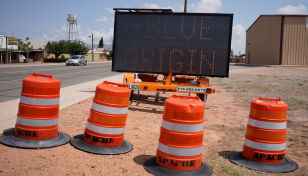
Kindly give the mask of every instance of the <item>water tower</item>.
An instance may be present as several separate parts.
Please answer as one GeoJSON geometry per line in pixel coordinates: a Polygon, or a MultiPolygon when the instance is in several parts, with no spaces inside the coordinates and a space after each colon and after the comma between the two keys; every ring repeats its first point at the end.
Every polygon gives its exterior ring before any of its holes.
{"type": "Polygon", "coordinates": [[[78,32],[77,21],[76,14],[74,13],[69,13],[68,15],[67,22],[68,20],[67,30],[68,38],[67,36],[68,41],[77,40],[79,40],[79,36],[78,32]]]}

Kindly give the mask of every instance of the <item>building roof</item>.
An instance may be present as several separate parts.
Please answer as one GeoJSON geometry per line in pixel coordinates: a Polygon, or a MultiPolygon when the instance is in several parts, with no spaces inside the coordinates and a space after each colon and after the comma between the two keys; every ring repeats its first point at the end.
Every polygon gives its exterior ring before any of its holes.
{"type": "Polygon", "coordinates": [[[95,53],[100,52],[98,53],[104,52],[104,48],[94,48],[94,51],[95,53]]]}
{"type": "Polygon", "coordinates": [[[124,11],[133,12],[150,12],[165,13],[173,13],[172,9],[148,9],[132,8],[113,8],[114,11],[119,12],[126,12],[124,11]]]}
{"type": "MultiPolygon", "coordinates": [[[[105,54],[107,54],[108,56],[109,52],[104,52],[104,48],[94,48],[94,53],[105,54]]],[[[92,52],[92,50],[90,50],[87,52],[91,54],[92,52]]]]}
{"type": "Polygon", "coordinates": [[[33,46],[33,50],[44,50],[45,48],[45,47],[49,41],[43,41],[29,40],[23,40],[22,42],[26,43],[30,42],[30,46],[31,45],[33,46]]]}
{"type": "Polygon", "coordinates": [[[308,17],[308,14],[267,14],[269,15],[263,14],[265,15],[261,15],[253,22],[255,23],[251,23],[253,24],[246,30],[246,32],[262,17],[263,16],[274,16],[289,17],[308,17]]]}

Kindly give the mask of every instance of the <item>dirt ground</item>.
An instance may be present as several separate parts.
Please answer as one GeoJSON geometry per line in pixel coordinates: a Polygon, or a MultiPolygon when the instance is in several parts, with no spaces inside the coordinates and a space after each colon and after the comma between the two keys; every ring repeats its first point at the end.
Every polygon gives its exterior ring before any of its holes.
{"type": "MultiPolygon", "coordinates": [[[[213,168],[213,175],[250,175],[254,176],[261,175],[308,175],[308,76],[308,67],[252,67],[231,65],[229,78],[210,78],[210,86],[216,88],[217,93],[208,96],[205,111],[203,161],[213,168]],[[251,170],[232,164],[228,159],[228,155],[234,151],[241,151],[244,143],[247,122],[250,109],[250,102],[261,96],[265,97],[280,98],[288,104],[287,145],[287,157],[298,163],[299,169],[294,172],[285,174],[277,173],[270,174],[251,170]]],[[[74,175],[151,175],[144,170],[143,163],[148,159],[155,156],[157,148],[164,107],[164,100],[172,95],[172,93],[161,93],[159,101],[155,103],[154,92],[141,92],[140,96],[136,95],[130,104],[125,132],[125,139],[133,144],[134,148],[130,153],[118,155],[95,155],[75,149],[72,145],[68,144],[54,148],[33,150],[12,148],[0,144],[0,174],[5,176],[14,175],[53,175],[51,176],[74,175]]],[[[59,130],[73,136],[83,133],[92,103],[92,99],[90,98],[60,111],[59,130]]]]}

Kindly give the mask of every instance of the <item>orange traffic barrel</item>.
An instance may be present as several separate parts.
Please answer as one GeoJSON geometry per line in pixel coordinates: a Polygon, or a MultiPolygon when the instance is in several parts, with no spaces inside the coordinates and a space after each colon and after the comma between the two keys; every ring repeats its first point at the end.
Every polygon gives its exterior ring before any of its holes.
{"type": "Polygon", "coordinates": [[[206,164],[202,160],[203,145],[204,111],[205,103],[196,96],[189,96],[173,95],[165,101],[165,106],[160,133],[156,157],[150,159],[145,162],[144,166],[147,171],[155,175],[184,175],[189,173],[191,175],[212,175],[212,168],[206,164]]]}
{"type": "Polygon", "coordinates": [[[87,152],[99,154],[117,154],[126,153],[132,150],[133,146],[128,141],[124,140],[124,130],[126,125],[127,113],[128,109],[131,90],[127,88],[125,84],[121,84],[105,81],[97,86],[95,94],[86,127],[83,135],[78,135],[72,138],[71,142],[76,148],[87,152]]]}
{"type": "Polygon", "coordinates": [[[59,132],[58,127],[59,110],[60,86],[60,80],[54,79],[53,75],[48,75],[33,73],[33,74],[23,79],[22,89],[17,117],[14,134],[9,134],[0,140],[4,144],[11,146],[25,148],[42,148],[53,147],[65,144],[70,141],[70,136],[64,133],[59,132]]]}
{"type": "Polygon", "coordinates": [[[251,169],[258,170],[266,172],[290,172],[296,170],[298,167],[296,163],[290,159],[285,157],[286,153],[285,146],[286,148],[287,116],[287,104],[283,102],[280,98],[263,98],[261,97],[256,100],[251,102],[251,107],[247,127],[244,144],[243,152],[235,152],[230,155],[229,158],[233,163],[241,165],[251,169]],[[241,158],[241,160],[237,159],[241,158]]]}

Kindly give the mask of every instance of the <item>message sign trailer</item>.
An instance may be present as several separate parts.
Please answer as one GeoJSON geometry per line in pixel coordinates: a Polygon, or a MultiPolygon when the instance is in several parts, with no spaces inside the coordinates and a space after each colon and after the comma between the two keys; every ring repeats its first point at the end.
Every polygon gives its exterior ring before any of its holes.
{"type": "Polygon", "coordinates": [[[204,101],[204,95],[211,93],[215,93],[215,89],[209,87],[209,80],[204,76],[217,77],[228,77],[229,71],[232,26],[233,14],[180,13],[172,13],[172,9],[131,9],[115,8],[115,14],[113,50],[112,71],[139,73],[152,73],[150,74],[137,74],[142,82],[135,81],[136,75],[127,73],[124,77],[123,81],[132,90],[192,93],[197,93],[204,101]],[[164,79],[158,81],[156,73],[165,75],[164,79]],[[172,82],[172,75],[191,75],[189,76],[174,76],[172,82]]]}
{"type": "MultiPolygon", "coordinates": [[[[177,82],[172,81],[173,76],[172,75],[172,71],[170,71],[169,75],[164,77],[165,78],[161,80],[157,80],[157,75],[149,74],[144,74],[141,76],[147,79],[155,79],[155,81],[149,82],[141,82],[135,81],[136,79],[136,74],[132,73],[126,73],[124,76],[123,83],[127,85],[132,91],[131,98],[132,99],[134,90],[143,91],[169,92],[186,93],[196,93],[199,98],[203,101],[205,102],[207,98],[207,94],[213,94],[217,91],[215,90],[217,89],[209,87],[209,79],[207,78],[199,78],[195,81],[196,77],[190,77],[182,76],[178,77],[176,76],[175,75],[174,80],[179,81],[177,82]],[[193,81],[197,83],[199,84],[192,84],[188,81],[193,81]]],[[[139,73],[138,77],[141,77],[139,73]]]]}

